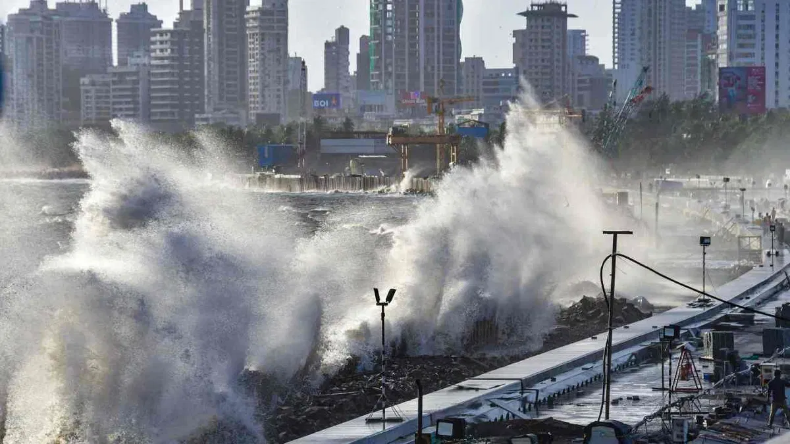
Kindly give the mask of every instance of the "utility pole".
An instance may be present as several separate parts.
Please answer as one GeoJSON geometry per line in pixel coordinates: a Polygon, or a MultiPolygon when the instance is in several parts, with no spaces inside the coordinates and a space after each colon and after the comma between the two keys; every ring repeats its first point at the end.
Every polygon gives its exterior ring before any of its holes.
{"type": "Polygon", "coordinates": [[[745,194],[746,188],[740,188],[741,194],[742,211],[741,216],[743,219],[743,220],[747,219],[745,217],[745,194]]]}
{"type": "Polygon", "coordinates": [[[774,249],[775,230],[776,228],[775,224],[772,222],[769,228],[771,233],[771,250],[770,254],[771,260],[771,267],[773,270],[774,264],[774,257],[776,253],[774,249]]]}
{"type": "Polygon", "coordinates": [[[613,332],[614,307],[615,303],[616,260],[617,256],[617,245],[618,235],[632,235],[633,231],[603,231],[603,234],[613,236],[613,243],[611,259],[612,263],[611,272],[611,279],[608,309],[609,309],[608,318],[608,335],[606,357],[605,392],[605,419],[609,421],[611,393],[612,352],[613,332]]]}

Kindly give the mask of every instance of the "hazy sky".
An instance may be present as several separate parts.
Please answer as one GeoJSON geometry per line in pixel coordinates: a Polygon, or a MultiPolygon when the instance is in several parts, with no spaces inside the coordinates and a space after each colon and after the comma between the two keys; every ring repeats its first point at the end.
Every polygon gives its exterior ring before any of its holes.
{"type": "MultiPolygon", "coordinates": [[[[355,70],[359,36],[369,31],[368,0],[290,0],[289,51],[306,59],[309,74],[309,86],[311,90],[319,90],[323,85],[323,43],[334,35],[334,29],[343,24],[350,29],[352,43],[351,52],[351,69],[355,70]]],[[[487,68],[512,67],[512,31],[525,27],[525,19],[516,14],[526,9],[531,0],[464,0],[464,14],[462,24],[463,57],[474,56],[484,56],[487,68]]],[[[580,17],[569,21],[569,29],[587,29],[589,37],[589,53],[598,56],[607,66],[611,66],[611,44],[612,0],[567,0],[569,11],[580,17]]],[[[170,26],[178,11],[178,0],[148,0],[149,9],[164,21],[164,26],[170,26]]],[[[7,14],[29,4],[29,0],[0,0],[0,16],[4,21],[7,14]]],[[[115,19],[122,11],[128,11],[130,4],[138,3],[142,0],[107,0],[110,14],[115,19]]],[[[50,7],[54,7],[55,0],[49,0],[50,7]]],[[[688,4],[698,3],[694,0],[687,0],[688,4]]],[[[189,5],[191,0],[184,0],[185,5],[189,5]]]]}

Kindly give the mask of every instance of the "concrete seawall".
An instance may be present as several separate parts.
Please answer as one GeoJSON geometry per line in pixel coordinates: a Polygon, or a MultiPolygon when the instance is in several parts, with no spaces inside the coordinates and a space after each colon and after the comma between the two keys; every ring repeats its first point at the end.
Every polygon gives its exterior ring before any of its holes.
{"type": "Polygon", "coordinates": [[[395,192],[432,193],[434,189],[434,179],[418,178],[408,179],[405,184],[400,178],[383,176],[320,176],[312,175],[304,176],[267,173],[256,173],[254,174],[237,175],[237,178],[241,186],[251,189],[259,189],[274,192],[332,192],[336,191],[345,192],[395,192]]]}

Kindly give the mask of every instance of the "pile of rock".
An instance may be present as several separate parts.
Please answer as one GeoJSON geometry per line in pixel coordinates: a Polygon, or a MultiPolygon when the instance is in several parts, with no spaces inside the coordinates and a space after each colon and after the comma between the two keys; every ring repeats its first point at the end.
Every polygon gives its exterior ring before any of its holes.
{"type": "MultiPolygon", "coordinates": [[[[414,398],[417,394],[414,380],[421,379],[426,394],[458,383],[486,372],[546,351],[604,332],[606,328],[608,312],[604,299],[585,296],[578,302],[560,311],[557,317],[557,326],[545,336],[543,348],[534,352],[507,356],[483,357],[451,357],[443,356],[397,357],[388,359],[387,370],[387,395],[391,402],[398,403],[414,398]]],[[[343,369],[325,381],[318,389],[291,390],[288,394],[282,396],[277,406],[268,415],[266,430],[270,442],[285,442],[352,419],[369,413],[374,407],[380,395],[380,374],[378,369],[372,372],[359,372],[359,360],[355,358],[350,360],[343,369]]],[[[649,317],[651,313],[644,313],[624,299],[616,299],[615,304],[615,324],[622,325],[649,317]]],[[[257,391],[262,394],[273,392],[271,387],[257,391]]]]}

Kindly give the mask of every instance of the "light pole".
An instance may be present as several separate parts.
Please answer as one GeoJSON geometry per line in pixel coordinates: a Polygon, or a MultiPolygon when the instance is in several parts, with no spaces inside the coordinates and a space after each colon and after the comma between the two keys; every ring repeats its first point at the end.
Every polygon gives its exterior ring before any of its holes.
{"type": "Polygon", "coordinates": [[[711,245],[711,237],[701,236],[700,239],[700,246],[702,246],[702,284],[702,288],[703,294],[700,300],[706,302],[708,301],[706,294],[706,248],[711,245]]]}
{"type": "Polygon", "coordinates": [[[606,235],[613,235],[613,243],[611,259],[612,260],[610,292],[609,296],[608,331],[606,358],[605,391],[605,419],[609,420],[611,392],[612,350],[613,323],[615,299],[615,274],[616,268],[617,246],[618,235],[632,235],[633,231],[602,231],[606,235]]]}
{"type": "Polygon", "coordinates": [[[740,188],[741,194],[742,211],[741,216],[745,221],[745,194],[746,188],[740,188]]]}
{"type": "Polygon", "coordinates": [[[374,294],[377,306],[381,306],[381,338],[382,342],[381,359],[381,394],[376,404],[381,404],[381,418],[376,418],[372,416],[375,411],[375,407],[373,412],[366,418],[366,422],[376,422],[380,421],[385,424],[387,421],[394,422],[402,422],[403,418],[396,413],[393,409],[395,416],[389,419],[386,416],[386,409],[388,405],[388,399],[385,392],[386,388],[386,374],[385,370],[386,356],[385,327],[385,307],[391,303],[395,295],[396,289],[390,289],[386,297],[386,301],[381,301],[378,288],[374,288],[374,294]]]}
{"type": "Polygon", "coordinates": [[[773,269],[774,265],[774,258],[775,254],[774,245],[775,231],[776,227],[774,223],[772,223],[769,227],[771,234],[771,250],[770,254],[771,260],[771,265],[770,265],[773,269]]]}
{"type": "Polygon", "coordinates": [[[701,189],[700,182],[701,176],[698,174],[696,174],[697,186],[697,201],[700,202],[702,201],[701,196],[701,189]]]}
{"type": "Polygon", "coordinates": [[[727,189],[727,185],[730,181],[730,177],[724,177],[723,179],[723,183],[725,195],[725,210],[729,210],[728,197],[727,189]]]}

